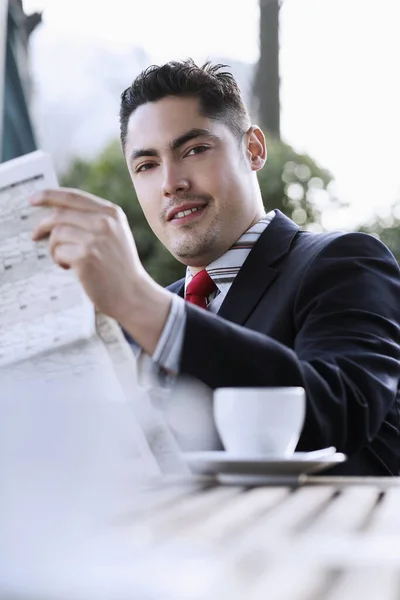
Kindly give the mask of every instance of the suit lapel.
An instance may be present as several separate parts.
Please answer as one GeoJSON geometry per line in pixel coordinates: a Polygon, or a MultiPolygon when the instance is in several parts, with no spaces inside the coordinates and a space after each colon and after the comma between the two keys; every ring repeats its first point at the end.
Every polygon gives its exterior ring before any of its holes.
{"type": "Polygon", "coordinates": [[[233,283],[218,313],[222,317],[239,325],[243,325],[261,298],[278,275],[279,270],[272,265],[289,252],[293,239],[301,228],[276,209],[276,215],[260,237],[244,263],[233,283]]]}
{"type": "Polygon", "coordinates": [[[185,278],[183,278],[171,284],[167,287],[168,290],[178,295],[183,298],[184,298],[184,296],[185,278]]]}

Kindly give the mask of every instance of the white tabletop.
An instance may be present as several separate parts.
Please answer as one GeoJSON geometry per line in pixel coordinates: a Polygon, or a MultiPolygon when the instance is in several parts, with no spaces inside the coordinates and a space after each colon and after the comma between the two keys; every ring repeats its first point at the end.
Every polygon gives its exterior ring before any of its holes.
{"type": "MultiPolygon", "coordinates": [[[[260,600],[394,600],[400,598],[400,478],[360,478],[308,477],[298,486],[275,486],[251,488],[217,485],[212,479],[192,477],[146,482],[138,492],[130,510],[118,516],[110,526],[113,532],[112,541],[107,550],[86,564],[88,553],[81,552],[79,560],[63,563],[64,571],[50,564],[31,589],[41,590],[40,600],[101,600],[145,599],[150,600],[233,599],[260,600]]],[[[24,598],[38,598],[27,593],[24,598]]]]}

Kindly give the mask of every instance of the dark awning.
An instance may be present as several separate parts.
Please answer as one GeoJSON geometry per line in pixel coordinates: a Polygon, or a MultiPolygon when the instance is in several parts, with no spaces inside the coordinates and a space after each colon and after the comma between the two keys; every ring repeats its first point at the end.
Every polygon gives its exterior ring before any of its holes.
{"type": "Polygon", "coordinates": [[[28,38],[25,23],[26,18],[23,12],[21,3],[17,0],[10,0],[8,7],[6,53],[4,99],[4,107],[1,155],[2,162],[7,160],[30,152],[36,149],[36,144],[33,129],[28,110],[28,106],[30,82],[28,70],[27,49],[28,38]]]}

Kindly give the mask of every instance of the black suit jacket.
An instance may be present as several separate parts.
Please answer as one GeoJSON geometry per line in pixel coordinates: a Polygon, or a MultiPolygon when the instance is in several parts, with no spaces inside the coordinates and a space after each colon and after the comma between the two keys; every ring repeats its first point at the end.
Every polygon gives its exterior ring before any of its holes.
{"type": "MultiPolygon", "coordinates": [[[[276,216],[259,239],[243,265],[217,316],[187,303],[186,310],[187,317],[180,371],[197,378],[213,389],[220,387],[273,386],[303,386],[307,395],[307,407],[305,423],[297,450],[307,451],[332,445],[349,456],[347,463],[331,470],[331,474],[372,475],[398,475],[400,466],[400,278],[399,267],[389,250],[375,237],[360,233],[330,233],[318,234],[300,231],[299,227],[277,210],[276,216]]],[[[168,288],[176,293],[183,294],[184,280],[180,280],[168,288]]]]}

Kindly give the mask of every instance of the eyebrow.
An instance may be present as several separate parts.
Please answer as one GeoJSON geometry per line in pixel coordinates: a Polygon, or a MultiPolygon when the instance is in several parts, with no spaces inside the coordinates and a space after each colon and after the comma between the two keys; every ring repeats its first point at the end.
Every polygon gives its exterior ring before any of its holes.
{"type": "MultiPolygon", "coordinates": [[[[193,128],[178,137],[174,140],[168,143],[168,149],[173,152],[177,150],[182,146],[193,139],[200,137],[206,137],[211,138],[215,140],[219,140],[220,138],[207,129],[193,128]]],[[[132,161],[141,157],[145,156],[149,156],[158,157],[159,153],[156,149],[152,148],[145,149],[135,149],[131,152],[130,159],[132,161]]]]}

